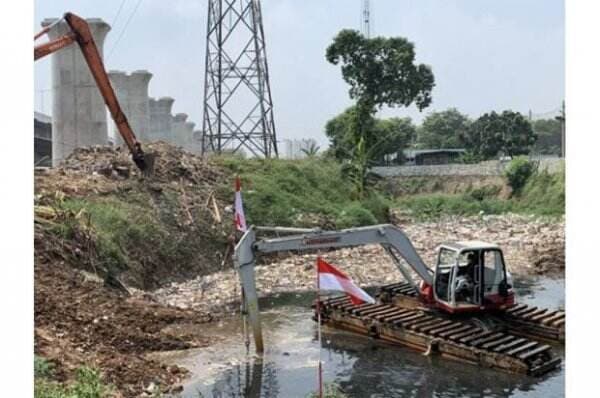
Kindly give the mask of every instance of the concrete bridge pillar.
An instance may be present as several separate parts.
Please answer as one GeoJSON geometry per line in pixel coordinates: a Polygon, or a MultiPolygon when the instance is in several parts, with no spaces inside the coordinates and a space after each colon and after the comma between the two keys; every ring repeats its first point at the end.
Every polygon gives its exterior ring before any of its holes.
{"type": "Polygon", "coordinates": [[[152,74],[145,70],[135,70],[129,77],[129,102],[130,114],[127,115],[137,136],[139,141],[146,142],[150,140],[149,126],[150,122],[148,89],[152,74]]]}
{"type": "Polygon", "coordinates": [[[185,138],[187,130],[186,123],[188,115],[184,113],[177,113],[173,118],[173,128],[172,126],[173,133],[173,137],[171,143],[177,146],[185,147],[185,138]]]}
{"type": "Polygon", "coordinates": [[[202,153],[202,131],[200,130],[196,130],[193,132],[192,139],[192,152],[193,152],[198,155],[202,153]]]}
{"type": "MultiPolygon", "coordinates": [[[[107,116],[107,111],[102,97],[91,74],[78,45],[74,43],[66,48],[62,49],[51,55],[52,93],[53,100],[52,117],[52,143],[53,165],[57,164],[65,158],[77,147],[96,145],[104,145],[108,143],[107,116]]],[[[101,56],[103,56],[103,47],[106,36],[110,30],[110,26],[101,19],[92,18],[87,20],[96,45],[101,56]]],[[[61,22],[53,27],[47,34],[51,40],[70,32],[66,22],[61,22]]],[[[46,27],[56,21],[56,17],[42,21],[42,27],[46,27]]]]}
{"type": "MultiPolygon", "coordinates": [[[[146,142],[150,140],[150,133],[149,129],[150,123],[150,117],[148,87],[152,74],[144,70],[138,70],[128,75],[124,72],[120,71],[113,71],[109,72],[109,77],[115,90],[122,109],[126,116],[139,142],[146,142]]],[[[115,142],[120,145],[123,141],[115,127],[115,142]]]]}
{"type": "Polygon", "coordinates": [[[162,97],[157,100],[153,98],[150,99],[149,104],[150,119],[149,132],[150,140],[155,141],[160,140],[173,143],[173,133],[172,129],[173,121],[173,117],[171,114],[173,105],[175,100],[170,97],[162,97]]]}
{"type": "Polygon", "coordinates": [[[185,130],[183,140],[183,148],[190,152],[193,152],[193,138],[195,123],[190,121],[189,121],[185,123],[185,130]]]}

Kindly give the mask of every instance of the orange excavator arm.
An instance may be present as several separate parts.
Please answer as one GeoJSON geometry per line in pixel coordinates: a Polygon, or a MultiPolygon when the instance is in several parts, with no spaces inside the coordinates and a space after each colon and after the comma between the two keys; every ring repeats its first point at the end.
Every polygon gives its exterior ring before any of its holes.
{"type": "MultiPolygon", "coordinates": [[[[144,174],[149,174],[152,170],[154,157],[150,154],[145,154],[120,106],[107,74],[101,57],[92,36],[89,26],[85,20],[73,13],[66,13],[63,18],[70,27],[71,32],[46,43],[34,47],[34,59],[36,60],[68,46],[74,42],[77,42],[81,50],[99,90],[124,141],[130,150],[134,162],[144,174]]],[[[52,26],[48,26],[34,36],[34,40],[49,31],[52,26]]]]}

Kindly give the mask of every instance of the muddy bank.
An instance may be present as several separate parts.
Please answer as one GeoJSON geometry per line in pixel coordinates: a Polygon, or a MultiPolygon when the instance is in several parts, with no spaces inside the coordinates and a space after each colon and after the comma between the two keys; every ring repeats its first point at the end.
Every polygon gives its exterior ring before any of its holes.
{"type": "MultiPolygon", "coordinates": [[[[407,234],[428,266],[435,265],[437,245],[445,241],[480,240],[499,244],[503,249],[509,272],[514,274],[527,275],[543,274],[550,275],[561,275],[564,271],[564,220],[546,220],[537,218],[509,214],[498,216],[449,218],[435,222],[407,223],[400,226],[407,234]]],[[[196,309],[212,313],[235,312],[239,305],[239,284],[237,274],[231,269],[210,275],[203,276],[181,284],[176,283],[153,292],[153,296],[161,303],[187,309],[196,309]]],[[[376,245],[365,246],[322,253],[325,259],[339,266],[362,286],[375,286],[392,283],[403,278],[383,249],[376,245]]],[[[314,290],[316,254],[293,255],[257,267],[256,274],[257,287],[261,296],[281,292],[314,290]]]]}
{"type": "Polygon", "coordinates": [[[59,168],[36,170],[34,243],[35,253],[35,353],[54,364],[56,379],[69,383],[78,367],[87,366],[101,370],[103,382],[115,386],[118,396],[131,397],[174,389],[187,373],[185,369],[165,365],[146,357],[151,353],[207,346],[212,340],[202,335],[203,326],[214,319],[210,314],[173,308],[157,302],[142,290],[216,271],[220,268],[230,222],[225,219],[224,208],[229,204],[231,195],[220,196],[219,186],[228,180],[223,170],[209,161],[161,142],[148,145],[148,150],[157,154],[154,176],[150,179],[141,177],[126,151],[118,147],[79,148],[59,168]]]}
{"type": "Polygon", "coordinates": [[[207,346],[212,340],[202,335],[203,324],[213,319],[205,314],[168,307],[142,297],[130,298],[105,286],[93,276],[74,271],[71,267],[57,264],[40,264],[35,266],[35,353],[54,363],[56,370],[55,375],[59,381],[67,381],[73,378],[76,369],[81,366],[91,366],[101,370],[105,382],[114,385],[124,397],[136,397],[154,384],[155,389],[172,390],[186,376],[187,370],[174,366],[167,366],[153,360],[146,359],[145,355],[151,352],[177,350],[207,346]]]}

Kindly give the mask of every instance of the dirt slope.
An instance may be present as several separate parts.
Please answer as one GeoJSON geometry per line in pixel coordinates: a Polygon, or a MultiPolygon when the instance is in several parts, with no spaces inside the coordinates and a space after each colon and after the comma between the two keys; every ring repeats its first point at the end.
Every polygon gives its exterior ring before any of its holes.
{"type": "Polygon", "coordinates": [[[92,366],[101,370],[104,381],[115,386],[118,394],[127,397],[140,396],[152,384],[164,391],[172,389],[187,374],[184,369],[166,366],[146,358],[146,354],[159,351],[175,350],[208,345],[209,341],[202,335],[202,324],[212,320],[212,315],[199,311],[188,311],[165,306],[156,302],[142,291],[133,288],[150,289],[166,283],[219,270],[230,226],[219,190],[228,178],[222,170],[207,161],[164,143],[153,143],[147,149],[157,154],[156,173],[152,178],[142,178],[125,151],[119,148],[103,147],[77,150],[60,168],[35,171],[35,353],[55,363],[57,379],[68,382],[80,365],[92,366]]]}

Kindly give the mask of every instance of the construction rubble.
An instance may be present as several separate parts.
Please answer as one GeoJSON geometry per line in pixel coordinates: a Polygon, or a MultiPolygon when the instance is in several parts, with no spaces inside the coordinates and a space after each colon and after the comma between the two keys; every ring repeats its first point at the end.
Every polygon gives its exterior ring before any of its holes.
{"type": "MultiPolygon", "coordinates": [[[[451,241],[478,240],[496,243],[502,247],[508,269],[511,273],[520,275],[561,274],[565,267],[564,248],[565,237],[564,220],[548,222],[534,217],[506,214],[508,215],[473,217],[453,217],[435,222],[414,222],[398,225],[407,233],[416,249],[428,265],[432,266],[436,260],[436,248],[439,243],[451,241]]],[[[155,291],[152,295],[160,302],[180,308],[201,310],[214,313],[238,311],[239,302],[239,279],[234,270],[230,269],[182,283],[175,283],[155,291]]],[[[393,283],[403,278],[385,251],[378,245],[365,246],[320,253],[328,261],[340,267],[354,280],[363,286],[378,286],[393,283]]],[[[290,256],[256,267],[256,283],[260,296],[292,291],[310,291],[315,289],[315,265],[317,253],[290,256]]]]}
{"type": "MultiPolygon", "coordinates": [[[[69,381],[78,367],[88,365],[100,369],[104,380],[117,388],[122,397],[135,397],[176,390],[187,374],[185,369],[164,365],[150,357],[158,352],[203,347],[213,342],[202,334],[202,324],[238,312],[240,295],[239,280],[227,251],[232,215],[227,209],[232,201],[231,172],[215,163],[163,142],[146,145],[147,152],[156,154],[155,174],[151,179],[142,176],[123,147],[96,147],[76,149],[61,167],[36,169],[35,177],[35,353],[54,363],[58,381],[69,381]],[[126,219],[133,227],[152,225],[153,230],[140,229],[140,238],[118,243],[117,248],[124,253],[118,272],[105,264],[106,237],[116,229],[111,223],[103,231],[87,210],[102,205],[131,211],[140,221],[126,219]]],[[[392,214],[391,220],[405,231],[427,264],[434,265],[436,245],[445,241],[480,240],[499,244],[503,249],[509,272],[522,275],[561,274],[564,269],[564,219],[547,221],[541,218],[512,215],[447,218],[436,222],[418,222],[392,214]]],[[[315,291],[315,261],[318,254],[345,271],[355,281],[363,286],[387,285],[402,280],[401,275],[381,247],[372,245],[319,253],[286,253],[263,258],[255,270],[259,296],[296,291],[315,291]]]]}

